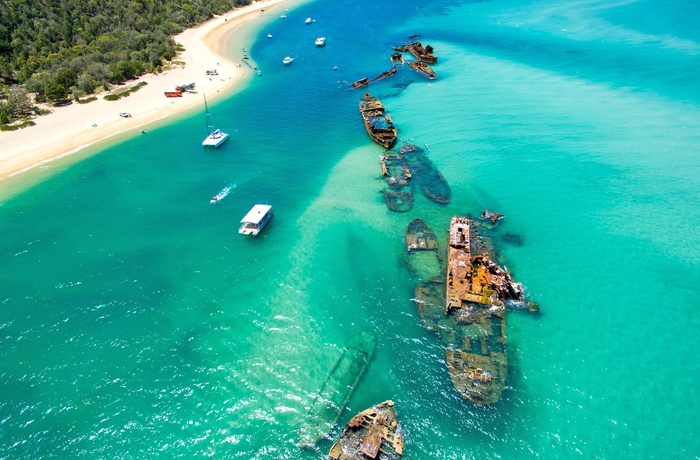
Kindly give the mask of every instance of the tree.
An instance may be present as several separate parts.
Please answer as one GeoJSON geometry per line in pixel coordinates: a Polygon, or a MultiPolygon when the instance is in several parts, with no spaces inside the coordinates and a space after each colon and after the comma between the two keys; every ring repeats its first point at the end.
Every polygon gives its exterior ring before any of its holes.
{"type": "Polygon", "coordinates": [[[58,100],[63,99],[67,96],[67,91],[65,87],[59,83],[54,81],[50,81],[45,84],[44,94],[49,101],[54,101],[58,100]]]}

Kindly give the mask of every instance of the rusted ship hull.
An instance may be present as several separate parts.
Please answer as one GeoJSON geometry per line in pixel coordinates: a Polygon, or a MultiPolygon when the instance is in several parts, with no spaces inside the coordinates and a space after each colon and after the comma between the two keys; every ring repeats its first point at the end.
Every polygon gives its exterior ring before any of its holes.
{"type": "Polygon", "coordinates": [[[429,79],[437,79],[438,77],[436,73],[425,63],[421,61],[413,61],[409,63],[410,67],[422,75],[429,79]]]}
{"type": "Polygon", "coordinates": [[[352,418],[341,434],[339,439],[331,448],[329,454],[332,459],[341,460],[358,460],[377,459],[381,460],[396,459],[402,455],[404,448],[404,440],[403,433],[396,414],[393,401],[386,401],[371,408],[364,410],[352,418]]]}
{"type": "Polygon", "coordinates": [[[430,64],[435,64],[437,61],[437,57],[433,53],[433,48],[429,45],[424,47],[420,41],[406,43],[406,50],[411,53],[417,60],[430,64]]]}
{"type": "Polygon", "coordinates": [[[442,175],[435,167],[425,154],[424,150],[414,145],[407,145],[401,148],[401,152],[406,160],[409,167],[413,173],[416,181],[421,188],[426,197],[440,204],[448,204],[451,198],[451,191],[448,184],[442,175]]]}
{"type": "Polygon", "coordinates": [[[369,93],[365,93],[364,97],[359,101],[359,109],[363,119],[366,130],[372,140],[387,149],[391,148],[397,138],[397,130],[394,126],[390,117],[386,115],[384,107],[378,99],[369,95],[369,93]]]}
{"type": "Polygon", "coordinates": [[[446,361],[451,378],[456,389],[466,399],[477,404],[492,404],[498,401],[505,387],[507,367],[505,312],[503,301],[496,284],[501,281],[495,276],[489,276],[494,264],[489,260],[485,262],[486,253],[472,257],[472,241],[471,220],[467,217],[454,216],[451,221],[449,237],[445,313],[449,321],[455,324],[453,337],[446,353],[446,361]]]}
{"type": "Polygon", "coordinates": [[[363,78],[350,84],[354,88],[358,88],[366,86],[372,83],[382,79],[387,78],[394,75],[397,71],[396,65],[392,67],[392,68],[372,78],[363,78]]]}

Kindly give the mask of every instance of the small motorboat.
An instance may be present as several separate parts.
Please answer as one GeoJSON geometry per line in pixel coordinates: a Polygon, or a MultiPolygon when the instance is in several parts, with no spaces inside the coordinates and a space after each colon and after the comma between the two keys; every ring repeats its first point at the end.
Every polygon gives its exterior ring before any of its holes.
{"type": "Polygon", "coordinates": [[[286,17],[286,14],[282,13],[284,14],[281,14],[280,18],[282,19],[286,19],[287,15],[286,17]]]}
{"type": "Polygon", "coordinates": [[[305,22],[307,25],[312,23],[313,21],[310,17],[306,19],[305,22]]]}
{"type": "Polygon", "coordinates": [[[268,33],[267,36],[267,38],[272,38],[272,34],[270,33],[268,33]]]}
{"type": "Polygon", "coordinates": [[[325,46],[325,37],[319,37],[315,40],[315,44],[317,47],[321,47],[325,46]]]}
{"type": "Polygon", "coordinates": [[[261,76],[261,71],[259,70],[257,70],[257,75],[260,76],[261,76]]]}
{"type": "Polygon", "coordinates": [[[284,65],[288,65],[291,64],[294,59],[288,56],[283,59],[283,63],[284,65]]]}

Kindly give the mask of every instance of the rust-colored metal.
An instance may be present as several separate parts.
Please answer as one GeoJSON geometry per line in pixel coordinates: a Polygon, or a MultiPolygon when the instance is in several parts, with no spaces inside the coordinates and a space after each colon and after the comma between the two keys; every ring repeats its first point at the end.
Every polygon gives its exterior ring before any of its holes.
{"type": "Polygon", "coordinates": [[[366,92],[359,103],[359,109],[363,119],[367,131],[372,140],[388,149],[394,144],[397,138],[397,129],[394,127],[393,122],[389,116],[385,114],[385,110],[383,104],[375,97],[370,96],[370,94],[366,92]]]}
{"type": "Polygon", "coordinates": [[[393,401],[389,400],[363,411],[356,415],[350,420],[341,434],[339,439],[332,447],[329,454],[332,459],[343,460],[390,459],[402,455],[404,447],[404,440],[402,431],[393,407],[393,401]]]}

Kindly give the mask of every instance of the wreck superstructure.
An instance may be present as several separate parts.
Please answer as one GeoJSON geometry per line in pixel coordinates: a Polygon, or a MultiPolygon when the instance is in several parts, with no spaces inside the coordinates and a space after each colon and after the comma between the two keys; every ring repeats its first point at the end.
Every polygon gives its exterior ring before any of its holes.
{"type": "Polygon", "coordinates": [[[363,119],[365,127],[371,139],[388,149],[395,143],[398,134],[389,115],[385,113],[385,109],[382,103],[375,97],[370,96],[370,94],[366,92],[359,103],[359,110],[363,119]]]}
{"type": "Polygon", "coordinates": [[[331,448],[329,454],[332,459],[341,460],[357,460],[378,459],[383,460],[396,459],[403,454],[404,446],[404,437],[394,407],[393,401],[389,400],[363,411],[356,415],[350,420],[341,434],[339,439],[331,448]]]}

